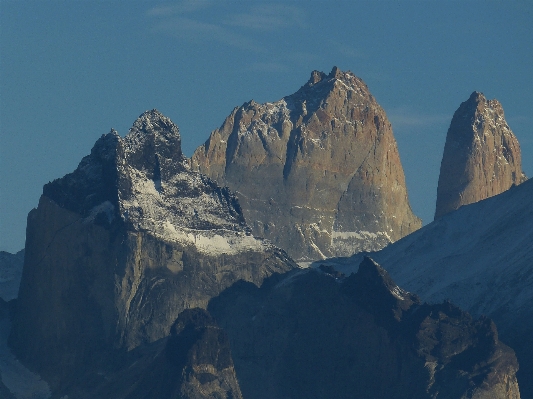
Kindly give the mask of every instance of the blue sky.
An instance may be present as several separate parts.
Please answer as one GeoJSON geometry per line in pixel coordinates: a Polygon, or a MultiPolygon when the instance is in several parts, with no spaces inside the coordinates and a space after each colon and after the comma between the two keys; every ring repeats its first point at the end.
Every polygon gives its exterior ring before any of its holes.
{"type": "Polygon", "coordinates": [[[124,135],[140,113],[156,107],[180,127],[184,152],[189,156],[219,126],[234,107],[252,99],[259,102],[274,101],[297,90],[315,69],[327,72],[335,65],[362,78],[389,116],[398,143],[413,211],[427,223],[433,218],[439,169],[447,129],[454,111],[475,89],[502,102],[508,123],[521,142],[524,170],[528,176],[533,176],[533,1],[284,1],[90,1],[0,1],[0,250],[14,252],[24,247],[26,214],[37,205],[44,184],[74,170],[99,136],[114,128],[124,135]]]}

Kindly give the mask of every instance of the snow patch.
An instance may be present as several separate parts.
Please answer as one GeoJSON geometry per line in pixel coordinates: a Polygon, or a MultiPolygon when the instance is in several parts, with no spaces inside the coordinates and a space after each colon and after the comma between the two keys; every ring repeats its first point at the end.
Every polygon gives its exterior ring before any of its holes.
{"type": "Polygon", "coordinates": [[[111,223],[114,219],[115,206],[109,201],[105,201],[91,209],[88,216],[84,219],[84,223],[93,222],[97,215],[104,213],[106,216],[109,223],[111,223]]]}
{"type": "Polygon", "coordinates": [[[383,232],[355,231],[337,231],[333,230],[331,236],[331,244],[337,254],[341,256],[349,256],[356,253],[363,252],[377,251],[385,247],[392,241],[387,232],[383,232]]]}
{"type": "Polygon", "coordinates": [[[183,228],[179,229],[166,220],[163,225],[163,234],[160,235],[164,240],[177,242],[183,245],[193,245],[202,253],[213,256],[224,254],[228,254],[233,255],[247,251],[259,251],[266,250],[270,245],[266,242],[255,238],[242,232],[231,231],[227,230],[207,231],[187,229],[183,228]]]}

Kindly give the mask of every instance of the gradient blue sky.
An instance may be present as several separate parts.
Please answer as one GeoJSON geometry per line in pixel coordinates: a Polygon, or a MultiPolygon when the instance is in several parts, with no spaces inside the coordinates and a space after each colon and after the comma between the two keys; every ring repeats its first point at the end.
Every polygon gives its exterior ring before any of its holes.
{"type": "Polygon", "coordinates": [[[501,101],[509,124],[521,143],[524,169],[528,176],[533,176],[533,1],[222,1],[18,1],[0,0],[0,250],[14,252],[24,247],[26,214],[37,205],[43,184],[74,170],[83,156],[89,153],[94,141],[113,127],[123,136],[140,113],[156,107],[180,127],[184,152],[188,157],[234,108],[251,99],[261,102],[274,101],[297,90],[315,69],[329,72],[334,65],[353,72],[365,81],[390,118],[399,147],[413,211],[427,223],[433,218],[439,169],[447,128],[454,112],[474,89],[501,101]]]}

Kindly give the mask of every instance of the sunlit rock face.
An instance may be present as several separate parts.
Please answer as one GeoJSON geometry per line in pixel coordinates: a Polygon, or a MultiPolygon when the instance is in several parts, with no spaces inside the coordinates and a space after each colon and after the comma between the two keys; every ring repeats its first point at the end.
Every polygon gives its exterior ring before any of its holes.
{"type": "Polygon", "coordinates": [[[478,92],[473,92],[468,100],[462,103],[453,116],[447,135],[443,157],[441,164],[438,186],[435,219],[464,205],[476,202],[501,193],[513,186],[523,182],[527,179],[521,168],[521,154],[519,142],[507,124],[502,106],[497,100],[487,100],[483,94],[478,92]]]}
{"type": "Polygon", "coordinates": [[[432,305],[421,303],[417,296],[397,286],[385,270],[369,258],[364,258],[355,274],[345,277],[322,270],[310,269],[290,273],[283,279],[272,278],[260,288],[248,283],[236,284],[211,301],[208,309],[228,334],[237,376],[244,397],[263,398],[399,398],[412,399],[433,398],[519,399],[520,395],[515,373],[518,367],[514,351],[499,341],[496,327],[490,319],[483,317],[477,319],[448,302],[432,305]]]}
{"type": "Polygon", "coordinates": [[[206,143],[197,149],[192,158],[192,167],[235,191],[246,219],[255,235],[265,237],[286,250],[295,260],[304,261],[339,255],[347,255],[364,250],[375,250],[412,232],[421,226],[421,221],[412,213],[408,200],[404,175],[392,129],[384,111],[370,93],[365,83],[350,72],[343,72],[335,67],[329,75],[314,70],[308,82],[295,93],[273,103],[260,104],[251,101],[233,110],[219,129],[212,132],[206,143]]]}
{"type": "Polygon", "coordinates": [[[188,308],[205,307],[211,298],[240,278],[258,285],[272,273],[290,270],[296,266],[285,253],[265,240],[252,237],[236,198],[227,188],[221,188],[209,178],[189,170],[181,149],[178,127],[156,110],[142,114],[124,138],[113,131],[101,137],[74,172],[45,185],[38,207],[30,212],[28,219],[25,258],[16,315],[9,341],[19,358],[36,370],[56,388],[77,368],[107,360],[111,350],[129,350],[167,336],[179,313],[188,308]]]}

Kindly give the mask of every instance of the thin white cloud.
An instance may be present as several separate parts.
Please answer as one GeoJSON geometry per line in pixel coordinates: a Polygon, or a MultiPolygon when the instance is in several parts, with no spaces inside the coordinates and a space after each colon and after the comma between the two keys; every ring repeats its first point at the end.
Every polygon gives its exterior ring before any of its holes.
{"type": "Polygon", "coordinates": [[[257,52],[263,51],[256,42],[244,36],[236,34],[218,25],[187,18],[177,17],[165,19],[156,24],[154,29],[166,32],[180,38],[191,41],[198,41],[202,42],[209,41],[217,41],[224,44],[246,50],[257,52]]]}
{"type": "Polygon", "coordinates": [[[286,28],[306,28],[305,13],[302,9],[294,6],[278,5],[259,5],[253,7],[247,12],[234,14],[226,18],[223,23],[226,25],[246,28],[254,30],[271,31],[286,28]]]}
{"type": "Polygon", "coordinates": [[[154,31],[162,31],[185,40],[199,42],[211,42],[215,41],[226,45],[258,53],[263,53],[267,50],[256,41],[257,37],[251,35],[251,31],[257,35],[261,32],[266,32],[293,27],[305,27],[305,12],[298,7],[282,5],[252,5],[244,12],[232,14],[225,3],[217,3],[211,0],[185,0],[177,4],[154,7],[147,12],[147,16],[151,19],[154,31]],[[206,14],[194,12],[211,7],[210,14],[211,19],[206,18],[206,14]],[[212,16],[220,9],[220,16],[213,20],[212,16]]]}
{"type": "Polygon", "coordinates": [[[161,17],[177,15],[193,12],[202,9],[209,7],[210,5],[214,4],[213,0],[184,0],[177,3],[178,4],[156,6],[147,11],[147,16],[157,17],[161,17]]]}

